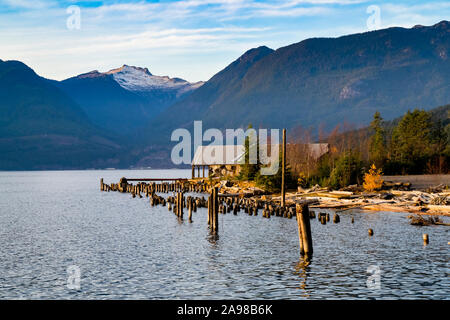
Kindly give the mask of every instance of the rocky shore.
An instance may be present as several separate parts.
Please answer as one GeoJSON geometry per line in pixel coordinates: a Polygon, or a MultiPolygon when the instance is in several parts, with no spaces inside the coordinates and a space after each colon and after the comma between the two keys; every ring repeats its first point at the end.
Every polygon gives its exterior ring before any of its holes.
{"type": "MultiPolygon", "coordinates": [[[[365,192],[361,187],[355,186],[351,186],[338,190],[332,190],[318,186],[306,189],[300,188],[295,191],[290,191],[285,194],[286,205],[293,205],[300,201],[308,201],[310,208],[332,209],[336,212],[341,212],[352,209],[379,211],[406,212],[420,214],[450,216],[450,190],[448,186],[442,185],[420,190],[412,190],[410,184],[406,183],[398,183],[384,182],[382,190],[374,192],[365,192]]],[[[256,186],[250,182],[223,180],[220,181],[194,180],[190,183],[205,183],[219,187],[220,193],[223,194],[236,195],[256,201],[275,203],[281,203],[281,195],[268,192],[256,186]]]]}

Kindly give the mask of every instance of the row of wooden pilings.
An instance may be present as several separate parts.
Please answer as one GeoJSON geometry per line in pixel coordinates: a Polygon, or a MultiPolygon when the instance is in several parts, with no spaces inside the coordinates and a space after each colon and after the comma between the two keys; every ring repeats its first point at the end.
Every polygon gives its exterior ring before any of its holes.
{"type": "MultiPolygon", "coordinates": [[[[236,216],[242,209],[247,214],[251,216],[258,216],[258,212],[262,209],[262,217],[270,219],[273,216],[282,217],[290,219],[294,217],[297,221],[300,246],[300,253],[309,257],[313,251],[311,231],[309,220],[316,217],[315,212],[309,210],[307,203],[301,203],[294,205],[289,205],[281,206],[280,204],[268,201],[249,198],[245,198],[234,195],[219,194],[219,189],[216,187],[210,188],[210,194],[207,200],[203,197],[185,196],[184,193],[188,192],[201,193],[209,190],[205,184],[190,184],[184,181],[154,183],[140,182],[134,185],[130,183],[123,177],[117,185],[113,183],[109,185],[103,183],[103,179],[100,180],[100,191],[114,191],[131,193],[134,199],[136,197],[142,198],[141,193],[145,193],[149,200],[151,206],[162,205],[168,207],[168,211],[172,211],[179,219],[184,219],[184,209],[188,209],[188,221],[193,222],[192,213],[197,211],[197,208],[208,208],[207,222],[209,227],[213,233],[217,233],[219,229],[219,220],[218,215],[223,214],[232,213],[236,216]],[[172,193],[173,195],[165,198],[156,194],[157,193],[172,193]]],[[[323,222],[329,220],[329,214],[323,215],[319,213],[319,221],[324,217],[323,222]]],[[[338,222],[335,216],[334,223],[338,222]]]]}
{"type": "Polygon", "coordinates": [[[140,182],[135,185],[128,183],[130,181],[135,181],[140,179],[131,179],[121,178],[119,183],[112,183],[108,185],[103,182],[103,177],[100,180],[100,190],[109,192],[110,191],[116,191],[124,193],[131,193],[140,197],[141,197],[140,193],[151,193],[158,192],[162,193],[177,192],[189,192],[202,193],[207,191],[207,185],[204,183],[192,184],[186,183],[186,179],[175,180],[174,182],[163,182],[159,183],[153,182],[148,183],[144,182],[140,182]]]}
{"type": "Polygon", "coordinates": [[[177,217],[183,220],[184,214],[184,208],[187,208],[188,212],[188,221],[193,223],[192,217],[192,213],[197,211],[197,207],[205,207],[205,199],[202,197],[195,197],[189,196],[185,197],[183,192],[178,192],[173,196],[169,196],[167,200],[168,204],[168,210],[173,212],[177,217]]]}

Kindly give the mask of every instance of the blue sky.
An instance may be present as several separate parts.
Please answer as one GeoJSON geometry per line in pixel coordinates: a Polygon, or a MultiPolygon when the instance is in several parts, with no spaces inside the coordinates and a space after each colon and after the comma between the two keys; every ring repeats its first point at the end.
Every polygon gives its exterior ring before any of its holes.
{"type": "Polygon", "coordinates": [[[93,70],[106,71],[124,64],[148,67],[153,74],[184,78],[190,81],[207,80],[250,48],[264,45],[276,49],[312,37],[333,37],[392,26],[411,27],[417,24],[431,25],[443,20],[450,20],[450,1],[426,1],[402,0],[380,1],[350,0],[208,0],[108,1],[0,0],[0,60],[22,60],[43,77],[61,80],[75,75],[93,70]],[[68,28],[67,23],[68,18],[71,22],[80,21],[79,28],[68,28]],[[73,11],[66,11],[75,4],[80,11],[79,20],[73,11]],[[379,8],[380,20],[372,19],[379,8]]]}

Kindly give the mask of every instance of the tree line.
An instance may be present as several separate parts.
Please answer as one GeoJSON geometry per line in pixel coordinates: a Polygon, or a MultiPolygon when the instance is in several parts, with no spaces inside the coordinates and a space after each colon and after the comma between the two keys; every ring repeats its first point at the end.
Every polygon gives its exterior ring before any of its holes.
{"type": "MultiPolygon", "coordinates": [[[[287,153],[287,180],[288,187],[302,186],[307,187],[317,184],[334,188],[339,188],[355,184],[362,185],[364,175],[375,167],[379,171],[389,175],[422,174],[448,174],[450,161],[450,104],[430,111],[416,109],[405,113],[403,117],[390,121],[384,121],[380,113],[376,112],[369,127],[354,130],[347,124],[335,127],[331,132],[325,135],[319,129],[319,136],[313,139],[310,129],[303,129],[299,127],[292,129],[288,138],[287,153]],[[328,144],[328,152],[316,158],[311,151],[311,144],[313,140],[328,144]]],[[[260,164],[251,165],[247,162],[242,167],[239,178],[245,180],[251,180],[271,191],[278,191],[281,184],[281,165],[277,174],[273,176],[260,176],[259,171],[260,164]]],[[[248,153],[248,141],[246,141],[246,153],[248,153]]]]}

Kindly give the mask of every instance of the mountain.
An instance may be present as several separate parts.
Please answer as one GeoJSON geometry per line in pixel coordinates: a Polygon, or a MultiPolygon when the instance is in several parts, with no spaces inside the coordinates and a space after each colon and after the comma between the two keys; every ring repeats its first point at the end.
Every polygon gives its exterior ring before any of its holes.
{"type": "Polygon", "coordinates": [[[319,127],[330,130],[336,125],[343,122],[364,125],[370,121],[374,112],[378,110],[387,120],[401,115],[410,108],[418,107],[426,109],[450,103],[450,22],[444,21],[430,27],[418,26],[411,28],[393,28],[334,38],[312,38],[274,51],[266,47],[253,48],[216,75],[191,95],[168,108],[150,122],[147,128],[146,142],[166,144],[170,142],[170,132],[179,127],[192,128],[193,120],[203,120],[203,128],[231,128],[246,127],[250,123],[255,127],[263,126],[268,128],[319,127]]]}
{"type": "Polygon", "coordinates": [[[120,68],[114,69],[107,72],[104,74],[112,75],[114,79],[119,85],[128,90],[143,95],[156,95],[158,94],[157,90],[171,92],[174,96],[179,97],[196,89],[204,83],[202,82],[191,83],[185,80],[178,78],[171,78],[167,76],[156,76],[151,74],[147,68],[143,68],[124,65],[120,68]]]}
{"type": "Polygon", "coordinates": [[[188,95],[203,84],[202,82],[190,83],[182,79],[157,76],[151,74],[148,69],[124,65],[122,67],[103,73],[94,71],[54,83],[79,104],[92,122],[100,127],[119,134],[129,134],[146,123],[170,105],[188,95]]]}
{"type": "Polygon", "coordinates": [[[203,120],[203,130],[247,127],[250,122],[256,128],[263,127],[270,128],[321,127],[327,132],[343,122],[364,126],[370,122],[375,111],[379,111],[385,120],[389,120],[401,116],[409,109],[420,108],[428,110],[438,105],[450,104],[450,22],[443,21],[433,26],[416,26],[412,28],[393,28],[335,38],[313,38],[275,50],[262,46],[248,51],[205,83],[190,83],[182,79],[156,76],[146,69],[126,65],[103,73],[94,71],[62,81],[56,81],[43,78],[19,61],[0,61],[0,169],[51,169],[105,167],[122,168],[132,166],[170,167],[171,132],[178,128],[192,129],[193,120],[203,120]]]}
{"type": "Polygon", "coordinates": [[[39,76],[26,65],[18,61],[0,61],[0,153],[0,169],[15,169],[80,168],[98,165],[106,165],[116,163],[115,154],[121,149],[113,136],[106,134],[94,126],[83,111],[72,99],[46,79],[39,76]]]}
{"type": "Polygon", "coordinates": [[[5,62],[0,62],[0,132],[2,137],[9,137],[44,133],[51,134],[57,134],[70,132],[75,134],[90,130],[87,117],[81,109],[69,97],[37,75],[34,71],[19,61],[7,61],[5,62]]]}
{"type": "MultiPolygon", "coordinates": [[[[227,111],[228,109],[228,100],[240,91],[243,80],[250,68],[256,63],[274,52],[275,51],[265,46],[262,46],[257,48],[249,50],[223,70],[215,75],[201,87],[194,92],[188,97],[168,108],[150,122],[151,132],[152,134],[160,130],[169,130],[174,129],[178,126],[184,127],[192,124],[192,120],[204,120],[212,114],[221,129],[230,118],[235,119],[234,114],[227,114],[225,118],[222,111],[217,114],[218,110],[214,107],[218,104],[222,104],[227,111]]],[[[157,133],[155,137],[161,137],[157,133]]]]}

